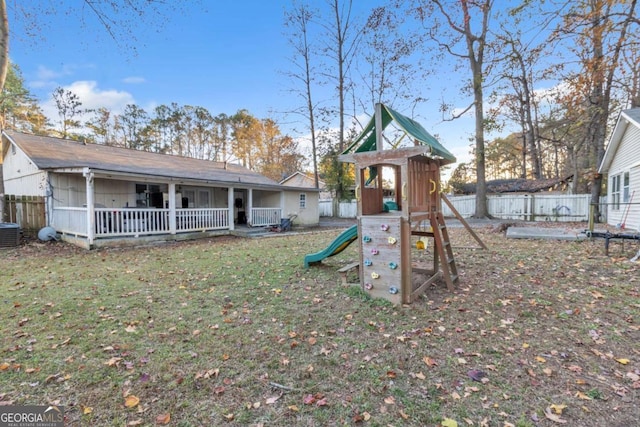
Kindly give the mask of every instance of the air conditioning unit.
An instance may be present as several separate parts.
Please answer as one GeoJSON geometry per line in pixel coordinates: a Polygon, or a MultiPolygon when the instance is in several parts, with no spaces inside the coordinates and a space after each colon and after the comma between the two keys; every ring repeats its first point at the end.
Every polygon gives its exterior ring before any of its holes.
{"type": "Polygon", "coordinates": [[[0,223],[0,248],[5,247],[14,247],[19,245],[20,241],[20,228],[18,224],[10,223],[0,223]]]}

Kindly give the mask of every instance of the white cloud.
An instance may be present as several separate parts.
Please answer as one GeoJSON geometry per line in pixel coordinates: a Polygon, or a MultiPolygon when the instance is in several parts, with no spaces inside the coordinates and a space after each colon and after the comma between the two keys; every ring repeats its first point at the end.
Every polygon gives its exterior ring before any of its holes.
{"type": "Polygon", "coordinates": [[[143,77],[137,76],[130,76],[122,79],[122,82],[128,84],[139,84],[147,82],[145,81],[147,80],[143,77]]]}
{"type": "MultiPolygon", "coordinates": [[[[93,81],[76,81],[68,85],[63,87],[63,89],[70,91],[77,95],[82,104],[80,109],[95,109],[103,107],[115,114],[121,114],[127,104],[135,104],[135,99],[129,92],[112,89],[104,90],[99,88],[97,82],[93,81]]],[[[52,94],[46,101],[41,104],[44,113],[54,123],[58,123],[59,119],[58,112],[52,94]]],[[[82,120],[89,118],[85,116],[82,120]]]]}

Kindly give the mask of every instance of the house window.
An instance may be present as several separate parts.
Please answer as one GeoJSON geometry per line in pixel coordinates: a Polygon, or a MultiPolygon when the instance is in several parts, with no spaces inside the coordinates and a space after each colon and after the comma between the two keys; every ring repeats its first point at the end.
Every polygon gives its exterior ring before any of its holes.
{"type": "Polygon", "coordinates": [[[299,197],[299,205],[300,209],[305,209],[306,207],[306,195],[305,193],[301,193],[299,197]]]}
{"type": "Polygon", "coordinates": [[[623,179],[622,194],[624,203],[629,203],[630,199],[629,180],[629,172],[624,172],[623,179]]]}
{"type": "Polygon", "coordinates": [[[618,174],[611,177],[611,202],[612,210],[620,210],[621,182],[622,174],[618,174]]]}

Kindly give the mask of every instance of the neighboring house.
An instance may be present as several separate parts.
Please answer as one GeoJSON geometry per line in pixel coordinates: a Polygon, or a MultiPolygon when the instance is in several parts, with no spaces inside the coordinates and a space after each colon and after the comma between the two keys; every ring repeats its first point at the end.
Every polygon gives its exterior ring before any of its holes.
{"type": "MultiPolygon", "coordinates": [[[[537,180],[520,178],[516,179],[501,179],[491,180],[486,182],[487,189],[487,193],[525,193],[523,194],[542,192],[566,192],[572,176],[562,178],[538,179],[537,180]]],[[[464,183],[459,188],[455,188],[457,194],[476,194],[476,183],[464,183]]]]}
{"type": "MultiPolygon", "coordinates": [[[[310,188],[315,188],[315,181],[313,176],[302,172],[298,171],[286,178],[279,182],[281,185],[289,187],[310,188]]],[[[320,194],[319,196],[321,200],[326,199],[331,199],[332,197],[331,192],[326,189],[326,185],[324,181],[319,180],[319,188],[320,194]]]]}
{"type": "Polygon", "coordinates": [[[89,144],[57,138],[30,135],[11,131],[3,131],[3,162],[5,194],[41,196],[45,197],[47,221],[64,239],[88,248],[112,244],[119,240],[154,236],[165,239],[192,233],[201,235],[228,234],[240,226],[264,226],[279,225],[282,219],[294,214],[298,215],[293,225],[311,226],[318,224],[318,191],[314,189],[282,186],[270,179],[239,165],[174,156],[95,144],[89,144]],[[303,191],[306,196],[302,202],[300,195],[303,191]]]}
{"type": "Polygon", "coordinates": [[[607,223],[613,225],[640,231],[640,179],[640,108],[633,108],[621,112],[607,146],[603,160],[598,172],[607,176],[607,223]]]}

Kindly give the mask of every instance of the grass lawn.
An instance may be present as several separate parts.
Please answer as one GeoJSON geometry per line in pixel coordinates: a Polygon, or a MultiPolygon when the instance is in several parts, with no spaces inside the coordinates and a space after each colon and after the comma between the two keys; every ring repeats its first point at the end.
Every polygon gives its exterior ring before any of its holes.
{"type": "Polygon", "coordinates": [[[610,257],[605,256],[603,239],[579,242],[508,239],[488,227],[476,229],[490,250],[480,250],[464,229],[449,229],[462,282],[453,294],[440,281],[410,307],[395,307],[384,301],[368,299],[356,286],[342,287],[336,270],[358,258],[356,245],[310,269],[303,269],[303,255],[323,249],[341,230],[297,234],[285,233],[272,238],[248,239],[226,237],[142,247],[86,251],[61,243],[32,242],[0,252],[1,335],[0,358],[0,404],[63,404],[69,426],[207,426],[216,425],[267,426],[454,426],[632,426],[640,420],[640,264],[627,261],[639,250],[637,243],[612,243],[610,257]]]}

